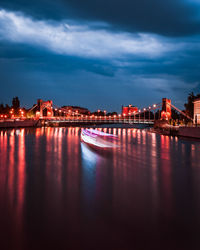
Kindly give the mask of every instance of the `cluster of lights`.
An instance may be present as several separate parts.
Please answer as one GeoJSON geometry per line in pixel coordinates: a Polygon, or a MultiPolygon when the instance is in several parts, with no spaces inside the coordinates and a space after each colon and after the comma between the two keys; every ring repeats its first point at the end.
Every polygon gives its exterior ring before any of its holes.
{"type": "MultiPolygon", "coordinates": [[[[77,119],[79,114],[81,119],[86,119],[88,118],[93,119],[93,118],[97,119],[101,118],[99,119],[105,118],[103,119],[108,119],[115,118],[113,119],[124,117],[124,118],[128,115],[128,116],[132,115],[136,115],[139,113],[147,111],[154,110],[159,105],[155,104],[152,104],[154,105],[150,106],[147,108],[140,109],[137,111],[130,112],[127,114],[122,114],[106,116],[107,111],[106,110],[102,111],[99,108],[97,111],[98,113],[103,112],[104,114],[104,116],[86,115],[80,114],[78,110],[75,110],[73,113],[73,110],[69,109],[64,111],[63,109],[59,109],[55,108],[54,111],[58,111],[60,115],[62,113],[66,115],[77,115],[77,119]]],[[[25,113],[22,109],[19,109],[20,115],[22,117],[24,117],[25,113]]],[[[11,117],[15,116],[14,115],[14,109],[11,109],[9,113],[10,113],[11,117]]],[[[2,115],[4,114],[0,115],[0,118],[6,118],[9,116],[7,115],[2,115]]],[[[37,110],[36,115],[38,115],[41,113],[38,111],[37,110]]],[[[52,113],[49,111],[46,113],[49,115],[52,113]]],[[[51,109],[53,109],[52,106],[51,109]]]]}
{"type": "Polygon", "coordinates": [[[145,113],[147,111],[153,110],[159,106],[156,104],[152,104],[154,105],[150,106],[147,108],[140,109],[137,111],[130,112],[127,114],[123,113],[125,114],[122,114],[124,117],[128,115],[128,116],[135,115],[142,113],[145,113]]]}
{"type": "MultiPolygon", "coordinates": [[[[67,115],[73,115],[73,116],[77,115],[77,119],[102,119],[102,118],[107,119],[109,119],[114,118],[114,119],[118,118],[118,119],[122,117],[123,115],[124,119],[128,114],[128,116],[132,115],[136,115],[147,111],[154,110],[158,106],[157,104],[153,104],[153,105],[148,107],[148,108],[139,109],[138,111],[134,111],[130,113],[130,112],[127,114],[121,114],[109,116],[106,116],[106,110],[102,111],[104,113],[104,116],[99,116],[92,114],[94,115],[86,115],[80,114],[78,110],[75,110],[75,111],[68,109],[70,110],[65,111],[61,109],[57,109],[56,107],[55,111],[58,111],[60,115],[61,113],[61,112],[67,115]],[[80,115],[80,117],[78,118],[78,115],[80,115]]],[[[100,113],[101,111],[102,110],[98,109],[97,112],[100,113]]]]}
{"type": "MultiPolygon", "coordinates": [[[[67,115],[75,117],[73,116],[77,116],[77,119],[83,118],[81,119],[87,118],[89,117],[90,119],[94,118],[98,119],[96,118],[102,118],[102,116],[96,115],[97,116],[93,115],[89,116],[90,115],[84,115],[80,113],[79,114],[79,110],[74,110],[74,111],[70,109],[65,110],[61,108],[62,109],[55,108],[54,111],[56,111],[60,114],[58,115],[65,114],[67,117],[67,115]],[[78,117],[79,115],[80,117],[80,118],[78,117]]],[[[108,111],[104,110],[103,113],[104,113],[104,117],[106,120],[106,112],[108,111]]],[[[102,111],[99,109],[96,111],[99,113],[102,111]]]]}
{"type": "Polygon", "coordinates": [[[24,111],[21,109],[19,110],[20,112],[21,117],[24,117],[24,111]]]}
{"type": "MultiPolygon", "coordinates": [[[[6,115],[2,114],[1,113],[0,118],[8,118],[9,117],[14,118],[15,117],[15,113],[13,107],[11,110],[10,108],[9,115],[6,115]]],[[[19,113],[20,117],[23,117],[24,119],[25,115],[25,111],[24,113],[23,109],[19,109],[19,113]]]]}
{"type": "Polygon", "coordinates": [[[13,115],[14,111],[14,109],[11,109],[10,114],[13,115]]]}
{"type": "MultiPolygon", "coordinates": [[[[148,110],[151,111],[149,110],[154,109],[158,106],[156,104],[152,104],[154,105],[147,107],[149,108],[143,108],[143,111],[144,112],[148,110]]],[[[141,113],[142,111],[140,110],[142,109],[138,110],[138,113],[141,113]]]]}
{"type": "Polygon", "coordinates": [[[108,116],[99,116],[92,114],[94,115],[80,115],[80,118],[83,118],[81,119],[85,118],[96,119],[101,118],[99,119],[105,118],[103,119],[110,118],[108,119],[112,118],[116,118],[119,117],[120,119],[121,115],[121,114],[110,116],[112,115],[108,116]]]}

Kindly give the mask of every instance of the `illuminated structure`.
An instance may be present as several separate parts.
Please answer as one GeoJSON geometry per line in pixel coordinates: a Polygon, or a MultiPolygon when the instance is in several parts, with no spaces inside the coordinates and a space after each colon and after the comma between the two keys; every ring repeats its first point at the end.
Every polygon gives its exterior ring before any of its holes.
{"type": "Polygon", "coordinates": [[[133,114],[138,112],[138,108],[134,106],[132,106],[131,104],[128,106],[124,106],[126,107],[122,106],[122,115],[135,115],[133,114]]]}
{"type": "Polygon", "coordinates": [[[163,98],[162,101],[162,106],[161,119],[166,120],[172,119],[171,118],[171,100],[166,98],[163,98]]]}
{"type": "Polygon", "coordinates": [[[42,99],[38,99],[37,101],[37,105],[39,109],[40,110],[36,112],[36,117],[44,117],[42,116],[52,117],[53,115],[53,102],[49,100],[47,101],[43,101],[42,99]]]}
{"type": "Polygon", "coordinates": [[[77,106],[63,106],[62,109],[65,109],[66,113],[72,113],[72,114],[74,113],[88,115],[90,114],[90,111],[86,108],[81,107],[77,106]]]}
{"type": "Polygon", "coordinates": [[[193,117],[195,125],[196,124],[200,124],[200,98],[196,99],[193,103],[194,103],[194,117],[193,117]]]}

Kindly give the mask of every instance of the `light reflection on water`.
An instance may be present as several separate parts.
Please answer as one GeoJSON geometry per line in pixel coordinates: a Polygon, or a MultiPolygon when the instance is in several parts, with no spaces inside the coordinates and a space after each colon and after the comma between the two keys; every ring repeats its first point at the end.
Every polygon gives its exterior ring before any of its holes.
{"type": "Polygon", "coordinates": [[[1,221],[0,228],[4,244],[11,249],[33,249],[38,245],[45,250],[47,245],[58,248],[62,245],[82,249],[82,246],[102,249],[105,243],[113,249],[132,249],[133,244],[137,248],[142,247],[167,249],[173,245],[174,249],[178,246],[182,249],[192,249],[190,244],[197,244],[197,236],[200,231],[200,142],[186,140],[154,134],[145,129],[109,128],[99,128],[100,131],[112,133],[119,136],[115,142],[119,147],[115,147],[111,152],[95,151],[80,141],[81,128],[49,128],[6,130],[0,131],[0,217],[1,221]]]}

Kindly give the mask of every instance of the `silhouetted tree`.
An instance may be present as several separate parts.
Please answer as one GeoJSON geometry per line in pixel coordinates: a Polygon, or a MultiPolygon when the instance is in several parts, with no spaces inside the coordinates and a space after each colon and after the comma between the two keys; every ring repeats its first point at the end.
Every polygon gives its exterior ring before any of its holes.
{"type": "Polygon", "coordinates": [[[171,109],[171,115],[173,120],[179,120],[180,119],[180,115],[175,109],[171,109]]]}
{"type": "Polygon", "coordinates": [[[12,106],[15,110],[19,109],[20,105],[20,102],[18,97],[14,97],[12,101],[12,106]]]}
{"type": "Polygon", "coordinates": [[[4,106],[2,102],[0,105],[0,113],[3,113],[4,111],[4,106]]]}
{"type": "Polygon", "coordinates": [[[117,115],[117,112],[111,112],[113,113],[108,113],[105,115],[110,116],[117,115]]]}
{"type": "Polygon", "coordinates": [[[160,119],[161,111],[159,110],[158,109],[155,113],[155,119],[158,120],[160,119]]]}
{"type": "Polygon", "coordinates": [[[96,116],[104,116],[104,112],[102,111],[98,111],[100,112],[96,111],[92,113],[90,113],[96,116]]]}

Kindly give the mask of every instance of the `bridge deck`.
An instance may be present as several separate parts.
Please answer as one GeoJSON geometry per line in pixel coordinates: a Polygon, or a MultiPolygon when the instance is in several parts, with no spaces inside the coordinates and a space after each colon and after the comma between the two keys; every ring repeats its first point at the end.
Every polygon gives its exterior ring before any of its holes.
{"type": "Polygon", "coordinates": [[[59,118],[55,119],[50,119],[46,120],[46,123],[75,123],[80,124],[78,123],[84,124],[82,123],[89,124],[124,124],[154,124],[154,120],[149,120],[139,119],[141,120],[133,119],[70,119],[59,118]]]}

